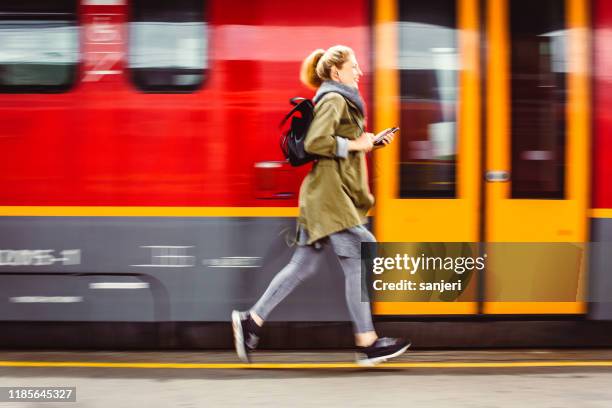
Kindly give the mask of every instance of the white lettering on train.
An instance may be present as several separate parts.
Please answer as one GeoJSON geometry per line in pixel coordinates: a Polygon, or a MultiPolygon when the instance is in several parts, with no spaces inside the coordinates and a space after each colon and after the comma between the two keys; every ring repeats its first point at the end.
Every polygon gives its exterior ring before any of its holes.
{"type": "Polygon", "coordinates": [[[96,82],[109,75],[117,75],[121,73],[121,62],[124,56],[122,47],[124,42],[124,25],[120,20],[120,14],[116,13],[98,13],[92,14],[86,14],[85,29],[86,49],[84,61],[84,75],[82,79],[83,82],[96,82]]]}
{"type": "Polygon", "coordinates": [[[0,249],[0,266],[47,266],[59,263],[63,265],[79,265],[81,262],[81,250],[77,249],[63,250],[59,252],[61,256],[56,258],[54,254],[55,249],[24,249],[20,250],[4,249],[0,249]]]}
{"type": "Polygon", "coordinates": [[[247,257],[238,256],[234,257],[225,257],[213,259],[206,259],[202,261],[202,264],[209,267],[224,268],[256,268],[260,267],[261,257],[247,257]]]}
{"type": "Polygon", "coordinates": [[[153,245],[151,246],[139,246],[142,248],[149,248],[151,251],[151,263],[147,264],[142,264],[130,265],[136,267],[191,267],[195,266],[195,257],[187,254],[188,249],[194,248],[192,246],[183,246],[161,245],[153,245]]]}
{"type": "Polygon", "coordinates": [[[17,297],[10,297],[9,300],[12,303],[76,303],[83,302],[83,296],[19,296],[17,297]]]}

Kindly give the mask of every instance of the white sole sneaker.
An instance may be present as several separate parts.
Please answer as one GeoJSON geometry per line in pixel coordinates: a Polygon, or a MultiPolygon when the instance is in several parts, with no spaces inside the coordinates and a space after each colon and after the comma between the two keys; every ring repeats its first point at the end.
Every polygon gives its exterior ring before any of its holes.
{"type": "Polygon", "coordinates": [[[231,315],[234,341],[235,349],[238,356],[240,360],[247,363],[250,362],[248,354],[244,342],[244,335],[241,322],[240,315],[239,311],[234,310],[231,315]]]}
{"type": "Polygon", "coordinates": [[[384,362],[390,359],[398,356],[404,353],[409,348],[411,344],[410,343],[405,346],[396,352],[389,355],[372,358],[358,359],[356,361],[357,365],[364,367],[372,367],[376,365],[384,362]]]}

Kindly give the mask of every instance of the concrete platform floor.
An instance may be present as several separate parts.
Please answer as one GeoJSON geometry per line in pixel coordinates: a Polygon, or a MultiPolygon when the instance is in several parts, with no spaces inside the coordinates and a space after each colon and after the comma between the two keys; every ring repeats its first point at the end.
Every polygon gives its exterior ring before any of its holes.
{"type": "Polygon", "coordinates": [[[79,407],[135,407],[285,406],[308,406],[475,407],[612,407],[612,350],[485,350],[475,351],[410,351],[391,363],[372,369],[363,369],[352,365],[352,352],[257,352],[254,357],[256,369],[244,369],[232,352],[158,352],[0,351],[0,387],[15,386],[77,386],[77,403],[55,403],[49,405],[38,402],[18,402],[0,403],[0,407],[15,407],[20,408],[46,406],[79,407]]]}

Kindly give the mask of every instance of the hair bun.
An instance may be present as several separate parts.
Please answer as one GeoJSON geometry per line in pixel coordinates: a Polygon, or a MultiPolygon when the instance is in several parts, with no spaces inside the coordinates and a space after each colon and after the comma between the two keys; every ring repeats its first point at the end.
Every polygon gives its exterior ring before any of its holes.
{"type": "Polygon", "coordinates": [[[306,57],[302,64],[300,72],[300,79],[302,83],[311,88],[315,89],[319,87],[322,83],[322,79],[317,73],[317,66],[321,59],[325,53],[325,50],[321,49],[317,49],[311,53],[308,57],[306,57]]]}

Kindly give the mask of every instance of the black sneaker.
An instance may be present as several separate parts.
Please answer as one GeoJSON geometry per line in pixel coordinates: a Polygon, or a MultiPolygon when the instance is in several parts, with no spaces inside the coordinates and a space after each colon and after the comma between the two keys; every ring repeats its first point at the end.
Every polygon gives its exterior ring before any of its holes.
{"type": "Polygon", "coordinates": [[[256,323],[253,321],[248,312],[241,312],[234,310],[231,315],[232,319],[232,323],[235,349],[240,359],[244,362],[250,362],[249,353],[256,349],[259,338],[258,334],[256,332],[256,323]]]}
{"type": "Polygon", "coordinates": [[[371,346],[365,347],[358,347],[357,349],[358,356],[356,361],[358,365],[367,367],[372,366],[385,361],[391,358],[399,356],[409,348],[411,344],[409,341],[403,339],[389,338],[378,338],[371,346]]]}

